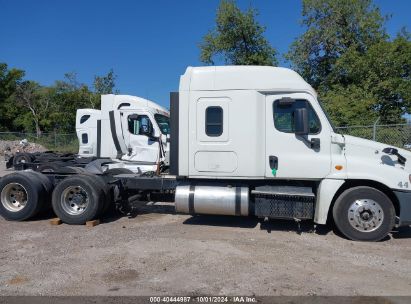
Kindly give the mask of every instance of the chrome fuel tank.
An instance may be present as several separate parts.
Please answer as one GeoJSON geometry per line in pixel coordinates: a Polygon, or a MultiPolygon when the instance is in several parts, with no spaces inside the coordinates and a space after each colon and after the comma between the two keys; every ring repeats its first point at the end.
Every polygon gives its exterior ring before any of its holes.
{"type": "Polygon", "coordinates": [[[249,212],[249,191],[248,187],[244,187],[220,185],[214,185],[210,186],[202,185],[181,185],[176,188],[175,199],[175,205],[176,211],[181,213],[198,214],[234,215],[239,216],[248,216],[249,212]]]}

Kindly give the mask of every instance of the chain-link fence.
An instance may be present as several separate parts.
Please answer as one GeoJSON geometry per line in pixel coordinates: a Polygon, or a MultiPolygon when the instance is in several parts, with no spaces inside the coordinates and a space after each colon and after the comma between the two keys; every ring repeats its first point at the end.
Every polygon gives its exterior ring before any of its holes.
{"type": "Polygon", "coordinates": [[[340,127],[336,128],[339,133],[344,134],[350,135],[363,138],[368,139],[402,148],[411,149],[411,124],[394,124],[392,125],[380,125],[358,126],[340,127]]]}
{"type": "MultiPolygon", "coordinates": [[[[392,125],[376,125],[360,126],[338,127],[335,129],[340,133],[363,138],[403,148],[411,149],[411,124],[396,124],[392,125]]],[[[75,133],[66,134],[54,133],[43,133],[38,138],[36,133],[10,132],[0,132],[0,141],[20,141],[26,138],[29,143],[34,143],[42,145],[45,149],[61,152],[69,152],[74,153],[78,152],[78,140],[75,133]]]]}
{"type": "Polygon", "coordinates": [[[21,141],[25,139],[30,143],[38,144],[42,146],[48,150],[52,150],[58,152],[67,152],[74,153],[78,152],[78,142],[77,135],[74,133],[67,134],[51,133],[43,133],[39,136],[35,133],[11,132],[0,132],[0,141],[21,141]]]}

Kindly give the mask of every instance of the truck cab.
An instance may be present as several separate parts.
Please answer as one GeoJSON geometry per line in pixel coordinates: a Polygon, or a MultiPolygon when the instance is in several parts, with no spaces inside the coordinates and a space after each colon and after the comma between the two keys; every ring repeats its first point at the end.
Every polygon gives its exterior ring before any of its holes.
{"type": "Polygon", "coordinates": [[[79,141],[79,155],[84,157],[93,156],[113,159],[113,163],[108,167],[124,167],[136,172],[155,171],[159,163],[167,164],[168,157],[169,115],[167,110],[153,102],[142,98],[128,95],[116,95],[110,94],[101,96],[101,110],[87,109],[78,109],[76,117],[76,130],[79,141]]]}
{"type": "Polygon", "coordinates": [[[222,207],[210,202],[205,193],[209,182],[213,179],[233,200],[228,213],[241,215],[241,210],[250,210],[258,216],[273,218],[313,218],[316,224],[325,224],[332,213],[339,229],[349,238],[368,240],[379,237],[379,231],[386,233],[395,225],[409,225],[411,221],[411,165],[406,160],[411,158],[411,152],[380,143],[336,133],[319,102],[315,90],[295,72],[287,68],[252,66],[213,66],[209,67],[189,67],[181,77],[179,91],[175,101],[176,105],[171,104],[172,120],[178,119],[178,131],[172,133],[172,141],[178,136],[178,144],[171,146],[171,173],[196,181],[195,187],[191,184],[176,190],[176,208],[184,212],[195,213],[196,191],[198,187],[198,210],[212,213],[222,207]],[[237,200],[230,187],[234,185],[240,187],[237,200]],[[242,208],[242,200],[250,202],[248,208],[242,208]],[[248,197],[243,197],[243,187],[248,188],[248,197]],[[194,193],[190,204],[190,191],[194,193]]]}

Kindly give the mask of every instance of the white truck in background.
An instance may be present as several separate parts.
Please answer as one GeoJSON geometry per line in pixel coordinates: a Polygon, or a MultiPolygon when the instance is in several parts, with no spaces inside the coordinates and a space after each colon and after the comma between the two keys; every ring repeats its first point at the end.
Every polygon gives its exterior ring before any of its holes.
{"type": "MultiPolygon", "coordinates": [[[[135,201],[163,201],[167,198],[174,202],[176,211],[181,213],[247,216],[274,219],[312,220],[315,224],[325,224],[332,220],[337,228],[347,239],[363,241],[377,241],[385,238],[394,227],[411,226],[411,152],[372,141],[336,133],[321,106],[314,89],[295,72],[284,68],[253,66],[212,66],[208,67],[189,67],[181,77],[179,91],[170,94],[170,171],[151,176],[135,174],[93,174],[89,172],[68,174],[28,172],[19,172],[5,176],[0,181],[1,204],[0,215],[9,220],[24,220],[33,216],[42,208],[51,204],[56,215],[67,224],[81,224],[99,217],[110,204],[129,206],[135,201]]],[[[115,128],[108,123],[101,134],[118,139],[130,125],[127,117],[132,115],[119,105],[101,116],[101,123],[123,121],[115,128]]],[[[109,153],[117,153],[118,160],[128,153],[128,146],[114,143],[109,153]]],[[[164,135],[157,131],[158,140],[164,135]]]]}
{"type": "Polygon", "coordinates": [[[153,102],[143,98],[127,95],[117,95],[110,94],[101,96],[101,110],[93,109],[78,109],[76,115],[76,132],[79,143],[79,149],[78,154],[32,153],[17,153],[8,163],[8,167],[13,166],[17,169],[32,169],[40,172],[44,170],[56,172],[60,170],[66,172],[74,167],[83,167],[96,160],[100,160],[105,163],[106,169],[122,168],[124,172],[131,171],[136,173],[162,171],[168,167],[169,145],[169,112],[164,108],[153,102]]]}
{"type": "Polygon", "coordinates": [[[138,97],[127,95],[116,95],[110,94],[101,96],[101,110],[89,109],[78,109],[76,115],[76,131],[79,142],[79,149],[78,156],[83,157],[110,158],[113,162],[107,165],[111,168],[125,168],[135,172],[156,171],[159,164],[168,165],[169,143],[169,113],[166,109],[151,101],[138,97]]]}

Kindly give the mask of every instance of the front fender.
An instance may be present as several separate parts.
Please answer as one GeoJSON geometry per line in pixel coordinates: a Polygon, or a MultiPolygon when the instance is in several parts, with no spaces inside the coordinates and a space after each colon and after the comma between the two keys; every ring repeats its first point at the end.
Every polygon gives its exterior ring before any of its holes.
{"type": "Polygon", "coordinates": [[[334,197],[337,192],[345,182],[345,180],[337,179],[323,179],[320,183],[317,192],[316,205],[315,207],[314,222],[318,224],[326,224],[329,210],[331,204],[334,197]]]}

